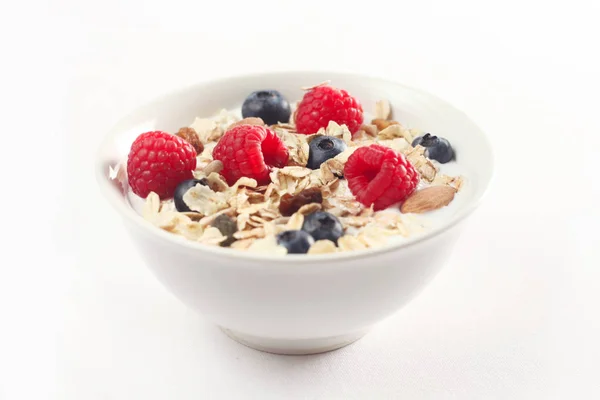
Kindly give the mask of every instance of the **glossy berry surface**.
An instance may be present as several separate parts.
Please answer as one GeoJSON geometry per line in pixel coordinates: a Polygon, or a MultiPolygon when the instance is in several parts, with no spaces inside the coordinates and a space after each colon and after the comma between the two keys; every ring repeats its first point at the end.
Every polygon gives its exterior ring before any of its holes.
{"type": "Polygon", "coordinates": [[[444,138],[432,135],[428,133],[413,140],[412,145],[414,148],[418,145],[425,147],[425,151],[424,155],[430,159],[435,160],[443,164],[451,161],[454,157],[454,151],[448,140],[444,138]]]}
{"type": "Polygon", "coordinates": [[[315,241],[311,235],[304,231],[300,230],[289,230],[279,233],[277,236],[277,243],[282,246],[286,248],[289,254],[303,254],[307,253],[310,248],[315,241]]]}
{"type": "Polygon", "coordinates": [[[255,117],[260,118],[268,125],[271,125],[279,123],[288,123],[291,115],[291,109],[289,104],[282,94],[275,90],[263,90],[253,92],[246,98],[242,106],[242,114],[243,118],[255,117]]]}
{"type": "Polygon", "coordinates": [[[362,106],[358,100],[350,95],[347,91],[327,85],[315,87],[307,91],[298,105],[295,115],[295,119],[296,129],[298,133],[307,134],[312,134],[317,132],[321,128],[325,128],[330,121],[334,121],[340,125],[346,125],[352,134],[357,132],[363,122],[363,110],[362,106]]]}
{"type": "Polygon", "coordinates": [[[412,194],[416,188],[419,181],[419,174],[410,162],[401,154],[385,146],[375,144],[358,148],[349,158],[344,168],[344,174],[350,189],[356,199],[366,207],[373,205],[375,211],[383,210],[396,203],[402,202],[412,194]]]}
{"type": "Polygon", "coordinates": [[[264,126],[243,124],[233,127],[224,134],[213,150],[213,158],[223,163],[221,174],[231,186],[241,177],[246,177],[256,179],[259,185],[265,184],[270,182],[269,174],[272,167],[284,167],[287,163],[289,156],[289,150],[274,131],[264,126]]]}
{"type": "Polygon", "coordinates": [[[206,186],[208,181],[205,179],[197,180],[199,179],[189,179],[179,183],[176,188],[174,192],[174,203],[177,211],[182,212],[188,212],[192,211],[183,200],[183,197],[187,191],[198,184],[206,186]]]}
{"type": "Polygon", "coordinates": [[[338,218],[328,212],[318,211],[306,216],[303,223],[302,230],[308,233],[316,240],[329,240],[337,244],[338,239],[345,233],[342,225],[338,218]]]}
{"type": "Polygon", "coordinates": [[[321,164],[327,160],[332,158],[346,150],[347,146],[345,142],[342,139],[330,136],[318,136],[313,138],[309,145],[309,156],[307,164],[307,168],[313,169],[319,169],[321,164]]]}
{"type": "Polygon", "coordinates": [[[161,131],[151,131],[139,135],[133,143],[128,154],[127,167],[128,182],[133,192],[144,199],[151,192],[155,192],[162,200],[172,197],[177,186],[180,182],[193,177],[192,171],[196,168],[196,152],[192,145],[180,137],[161,131]]]}

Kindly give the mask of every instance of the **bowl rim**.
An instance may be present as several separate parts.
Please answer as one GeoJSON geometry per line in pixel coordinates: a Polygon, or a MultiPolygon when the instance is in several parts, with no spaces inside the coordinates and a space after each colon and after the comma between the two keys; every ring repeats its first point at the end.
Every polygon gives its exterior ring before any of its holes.
{"type": "Polygon", "coordinates": [[[184,251],[207,252],[220,257],[241,261],[285,262],[293,264],[368,258],[375,256],[407,249],[439,236],[459,224],[475,211],[487,196],[495,177],[495,156],[490,138],[468,115],[444,99],[427,91],[404,84],[395,80],[364,73],[312,69],[310,70],[293,70],[234,74],[196,82],[165,92],[140,105],[117,120],[105,135],[97,149],[94,158],[96,180],[105,199],[127,220],[158,240],[164,240],[184,251]],[[274,255],[240,251],[195,242],[163,230],[151,224],[124,202],[119,194],[115,191],[106,175],[106,160],[102,155],[115,136],[118,126],[140,110],[161,102],[166,98],[175,97],[195,87],[212,84],[217,84],[236,79],[259,79],[276,75],[299,75],[301,74],[323,74],[331,77],[331,81],[339,76],[348,79],[369,80],[401,87],[433,99],[464,118],[478,131],[488,150],[490,166],[489,178],[478,196],[471,199],[452,217],[439,226],[409,241],[389,244],[381,247],[347,252],[306,255],[298,254],[274,255]]]}

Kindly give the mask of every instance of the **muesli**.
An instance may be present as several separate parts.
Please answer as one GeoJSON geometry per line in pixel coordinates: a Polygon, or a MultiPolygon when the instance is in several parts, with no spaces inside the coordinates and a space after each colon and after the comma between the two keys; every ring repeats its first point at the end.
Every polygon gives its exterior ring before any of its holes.
{"type": "Polygon", "coordinates": [[[396,238],[408,238],[429,229],[427,216],[443,208],[452,207],[465,183],[464,175],[443,173],[446,167],[456,163],[455,151],[447,139],[409,128],[393,118],[391,105],[385,99],[375,103],[369,119],[360,101],[346,91],[324,83],[306,89],[298,104],[291,104],[277,90],[263,90],[251,93],[244,102],[241,110],[222,110],[210,118],[197,118],[177,132],[150,131],[140,134],[132,145],[127,160],[117,167],[113,177],[127,187],[132,204],[143,200],[143,207],[135,207],[143,217],[158,228],[202,244],[227,247],[235,251],[252,251],[273,254],[317,254],[354,251],[383,246],[396,238]]]}

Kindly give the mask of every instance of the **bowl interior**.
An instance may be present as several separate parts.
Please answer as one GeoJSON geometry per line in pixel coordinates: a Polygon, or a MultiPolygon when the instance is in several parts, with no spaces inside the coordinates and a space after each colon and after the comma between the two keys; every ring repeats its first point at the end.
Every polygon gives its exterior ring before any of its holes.
{"type": "MultiPolygon", "coordinates": [[[[430,132],[448,138],[453,145],[460,164],[467,173],[468,193],[460,208],[446,223],[432,230],[425,237],[447,228],[466,216],[476,207],[486,191],[491,179],[493,170],[493,156],[490,144],[484,133],[463,113],[439,98],[419,90],[383,79],[358,75],[322,72],[284,72],[241,76],[193,85],[179,91],[165,95],[131,113],[115,125],[102,144],[97,157],[97,178],[103,191],[126,218],[132,218],[144,222],[130,206],[120,187],[109,178],[109,167],[113,167],[126,158],[130,145],[141,132],[158,129],[173,132],[183,126],[187,126],[197,117],[209,117],[223,108],[238,108],[250,92],[262,89],[278,89],[291,103],[301,99],[303,92],[301,88],[330,80],[332,85],[343,88],[359,99],[367,112],[372,111],[377,100],[386,99],[390,101],[393,111],[393,118],[408,127],[430,132]]],[[[163,235],[161,231],[148,225],[156,234],[163,235]]],[[[208,251],[221,251],[224,249],[211,249],[201,246],[208,251]]],[[[398,246],[410,244],[410,240],[398,246]]],[[[167,233],[163,237],[175,236],[167,233]]]]}

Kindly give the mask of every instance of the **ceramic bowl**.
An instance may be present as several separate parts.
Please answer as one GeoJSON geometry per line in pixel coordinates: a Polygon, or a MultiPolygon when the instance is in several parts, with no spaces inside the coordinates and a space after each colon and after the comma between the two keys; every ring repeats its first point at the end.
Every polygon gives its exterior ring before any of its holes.
{"type": "Polygon", "coordinates": [[[233,339],[255,349],[282,354],[309,354],[337,349],[359,339],[375,324],[395,313],[417,295],[441,269],[451,252],[466,219],[479,205],[490,184],[493,170],[492,148],[484,133],[462,112],[431,94],[394,82],[374,77],[342,73],[305,71],[240,76],[192,85],[174,93],[168,94],[132,112],[107,133],[96,158],[97,179],[102,192],[120,215],[141,256],[154,274],[178,299],[218,326],[233,339]],[[392,105],[395,119],[408,126],[437,133],[448,138],[455,148],[459,162],[468,172],[468,196],[457,211],[438,227],[412,240],[378,249],[336,254],[279,256],[256,254],[198,244],[154,227],[135,212],[119,187],[109,177],[109,169],[125,158],[135,137],[144,131],[158,129],[171,132],[188,125],[198,116],[209,116],[222,108],[237,108],[251,91],[274,87],[292,101],[302,98],[301,87],[319,83],[329,79],[332,85],[346,89],[367,107],[382,99],[388,99],[392,105]]]}

